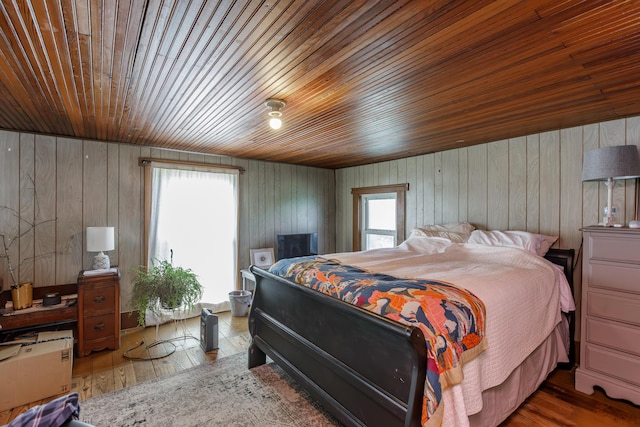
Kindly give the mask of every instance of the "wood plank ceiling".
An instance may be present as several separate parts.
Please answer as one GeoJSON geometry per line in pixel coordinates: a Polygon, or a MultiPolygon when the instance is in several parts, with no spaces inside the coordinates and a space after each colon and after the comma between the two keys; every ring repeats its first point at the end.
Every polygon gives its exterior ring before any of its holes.
{"type": "Polygon", "coordinates": [[[508,1],[472,0],[468,1],[262,0],[222,1],[182,0],[6,0],[0,6],[0,128],[332,168],[362,164],[449,149],[549,130],[640,114],[640,1],[556,0],[508,1]],[[276,132],[267,126],[266,98],[286,99],[282,128],[276,132]]]}

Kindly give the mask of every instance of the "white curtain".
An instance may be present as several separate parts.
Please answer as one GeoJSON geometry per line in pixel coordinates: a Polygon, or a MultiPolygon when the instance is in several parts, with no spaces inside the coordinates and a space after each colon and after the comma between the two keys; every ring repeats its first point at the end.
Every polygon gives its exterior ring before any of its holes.
{"type": "MultiPolygon", "coordinates": [[[[238,172],[233,170],[213,171],[170,169],[163,167],[152,167],[151,210],[149,233],[149,266],[152,260],[172,260],[175,265],[190,269],[198,275],[198,279],[205,289],[202,301],[191,313],[181,314],[185,316],[198,315],[203,307],[211,308],[213,312],[229,310],[228,293],[235,289],[237,271],[238,197],[238,172]]],[[[161,323],[172,317],[171,312],[159,319],[147,312],[147,325],[161,323]]]]}

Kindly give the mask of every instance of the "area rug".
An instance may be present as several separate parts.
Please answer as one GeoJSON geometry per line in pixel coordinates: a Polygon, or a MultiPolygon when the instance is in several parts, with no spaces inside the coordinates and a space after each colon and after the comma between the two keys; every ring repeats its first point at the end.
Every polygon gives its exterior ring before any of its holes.
{"type": "Polygon", "coordinates": [[[248,370],[246,353],[240,353],[185,370],[167,377],[147,382],[80,402],[80,420],[98,427],[115,426],[239,426],[301,426],[339,426],[338,421],[325,411],[283,371],[273,362],[248,370]]]}

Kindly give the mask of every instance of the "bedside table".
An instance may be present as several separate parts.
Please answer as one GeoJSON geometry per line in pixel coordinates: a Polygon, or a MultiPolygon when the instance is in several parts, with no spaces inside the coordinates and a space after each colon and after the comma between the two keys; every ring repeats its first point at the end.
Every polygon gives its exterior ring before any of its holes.
{"type": "Polygon", "coordinates": [[[118,349],[120,345],[120,300],[119,285],[120,275],[118,267],[102,270],[87,270],[80,272],[77,283],[78,287],[78,357],[83,357],[94,351],[105,349],[118,349]]]}
{"type": "Polygon", "coordinates": [[[609,397],[626,399],[636,404],[640,403],[640,229],[588,227],[583,230],[584,251],[583,262],[580,357],[580,364],[575,373],[575,389],[588,394],[593,394],[595,385],[601,386],[609,397]]]}
{"type": "Polygon", "coordinates": [[[242,282],[242,290],[248,290],[252,292],[252,294],[255,290],[255,284],[256,280],[254,275],[253,274],[249,269],[243,269],[241,270],[242,282]]]}

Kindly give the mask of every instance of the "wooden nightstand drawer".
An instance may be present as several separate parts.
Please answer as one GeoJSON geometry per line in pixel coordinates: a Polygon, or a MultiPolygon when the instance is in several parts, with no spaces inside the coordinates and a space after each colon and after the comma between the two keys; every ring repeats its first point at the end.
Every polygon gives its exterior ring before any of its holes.
{"type": "Polygon", "coordinates": [[[114,327],[115,325],[115,320],[113,315],[102,315],[104,316],[84,317],[83,327],[84,337],[86,341],[90,341],[98,339],[113,337],[115,333],[114,327]]]}
{"type": "Polygon", "coordinates": [[[590,255],[591,259],[608,260],[618,262],[633,262],[640,263],[640,239],[633,235],[629,236],[609,233],[591,233],[588,242],[590,249],[590,255]]]}
{"type": "Polygon", "coordinates": [[[640,281],[639,272],[640,266],[636,266],[628,264],[616,264],[609,262],[596,261],[592,260],[588,265],[588,271],[590,283],[590,287],[604,288],[640,294],[640,281]]]}
{"type": "Polygon", "coordinates": [[[586,368],[636,385],[640,385],[640,360],[638,357],[593,345],[586,345],[586,354],[584,355],[586,368]]]}
{"type": "Polygon", "coordinates": [[[640,299],[631,295],[617,294],[591,290],[588,292],[587,301],[586,312],[588,316],[595,316],[613,320],[620,321],[631,324],[640,325],[640,299]]]}
{"type": "Polygon", "coordinates": [[[113,286],[104,286],[86,290],[83,294],[84,311],[83,316],[89,316],[106,313],[111,313],[114,311],[115,303],[115,290],[113,286]]]}
{"type": "Polygon", "coordinates": [[[588,318],[586,324],[586,336],[588,342],[616,349],[621,351],[628,352],[640,355],[640,329],[636,327],[626,325],[614,322],[605,321],[593,318],[588,318]]]}

